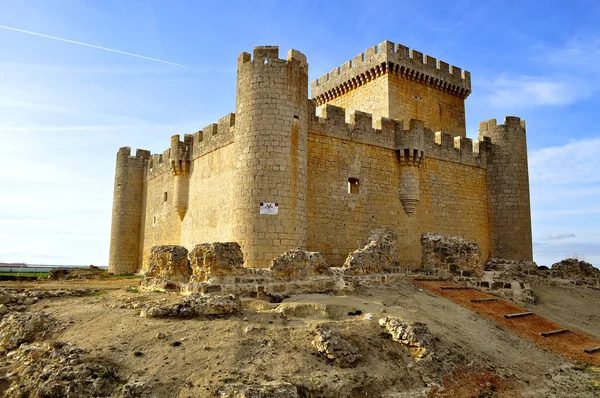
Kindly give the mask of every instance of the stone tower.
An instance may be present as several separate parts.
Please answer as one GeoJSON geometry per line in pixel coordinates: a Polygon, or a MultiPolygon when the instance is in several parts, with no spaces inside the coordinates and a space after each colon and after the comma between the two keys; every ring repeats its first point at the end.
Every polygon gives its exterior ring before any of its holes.
{"type": "Polygon", "coordinates": [[[479,140],[483,141],[486,136],[491,140],[491,147],[487,158],[488,188],[490,203],[490,220],[492,249],[491,256],[498,258],[532,260],[532,242],[530,204],[526,134],[525,121],[521,121],[519,117],[506,117],[504,125],[497,125],[495,118],[479,124],[479,140]]]}
{"type": "Polygon", "coordinates": [[[295,50],[289,50],[286,59],[280,59],[278,46],[262,46],[254,48],[253,55],[243,52],[238,58],[237,81],[234,166],[237,178],[233,205],[234,237],[242,246],[247,267],[265,266],[282,251],[298,247],[306,248],[307,230],[306,209],[307,175],[308,104],[308,67],[305,55],[295,50]],[[277,203],[278,214],[260,214],[260,203],[277,203]]]}
{"type": "Polygon", "coordinates": [[[140,226],[142,213],[143,180],[146,163],[150,157],[150,151],[137,149],[135,158],[131,156],[131,150],[128,146],[119,149],[117,156],[113,203],[109,263],[109,272],[115,274],[133,274],[139,269],[140,226]]]}

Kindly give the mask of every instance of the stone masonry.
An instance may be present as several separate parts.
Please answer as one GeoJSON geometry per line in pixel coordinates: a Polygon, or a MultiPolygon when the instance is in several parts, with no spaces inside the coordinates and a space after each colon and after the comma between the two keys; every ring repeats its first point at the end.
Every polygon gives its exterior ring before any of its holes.
{"type": "Polygon", "coordinates": [[[507,117],[503,125],[493,120],[481,123],[477,142],[466,137],[464,101],[471,92],[471,78],[468,71],[386,40],[312,82],[309,100],[308,64],[305,55],[293,49],[280,59],[278,46],[256,47],[252,54],[242,53],[237,62],[236,110],[193,134],[172,136],[169,149],[158,155],[139,149],[133,157],[128,146],[120,149],[117,156],[109,264],[111,273],[124,274],[147,270],[153,245],[179,245],[190,249],[207,242],[238,242],[247,268],[263,267],[288,250],[320,251],[329,265],[341,267],[349,254],[362,247],[371,230],[386,227],[398,234],[395,257],[401,267],[421,268],[421,235],[432,230],[447,236],[460,236],[480,247],[482,263],[490,257],[532,260],[531,228],[525,123],[516,117],[507,117]]]}

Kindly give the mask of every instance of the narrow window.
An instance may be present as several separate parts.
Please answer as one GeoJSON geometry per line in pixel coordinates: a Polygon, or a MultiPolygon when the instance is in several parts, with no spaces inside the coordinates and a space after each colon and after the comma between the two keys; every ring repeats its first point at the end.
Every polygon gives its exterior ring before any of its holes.
{"type": "Polygon", "coordinates": [[[154,216],[153,219],[153,225],[156,225],[156,216],[154,216]]]}
{"type": "Polygon", "coordinates": [[[359,192],[359,179],[355,178],[349,178],[348,181],[348,193],[353,194],[358,194],[359,192]]]}
{"type": "Polygon", "coordinates": [[[164,192],[164,199],[163,197],[164,201],[165,202],[166,202],[168,198],[168,193],[166,192],[164,192]]]}

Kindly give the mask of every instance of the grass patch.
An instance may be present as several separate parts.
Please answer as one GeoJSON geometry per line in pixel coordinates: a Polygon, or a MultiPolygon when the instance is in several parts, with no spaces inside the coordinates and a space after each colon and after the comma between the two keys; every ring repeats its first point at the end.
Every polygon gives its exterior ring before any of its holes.
{"type": "Polygon", "coordinates": [[[113,275],[112,278],[115,279],[142,279],[143,277],[143,275],[130,274],[128,275],[113,275]]]}
{"type": "Polygon", "coordinates": [[[39,277],[46,277],[48,276],[48,272],[0,272],[0,276],[14,276],[39,277]]]}

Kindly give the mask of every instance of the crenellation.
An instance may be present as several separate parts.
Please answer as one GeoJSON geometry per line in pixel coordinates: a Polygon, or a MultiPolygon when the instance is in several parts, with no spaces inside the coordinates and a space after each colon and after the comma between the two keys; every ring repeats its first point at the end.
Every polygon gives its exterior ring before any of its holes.
{"type": "Polygon", "coordinates": [[[444,149],[453,149],[454,147],[454,142],[452,134],[445,132],[437,131],[439,132],[435,132],[435,141],[437,145],[444,149]]]}
{"type": "Polygon", "coordinates": [[[372,115],[364,112],[359,111],[355,111],[349,114],[349,124],[354,126],[353,129],[355,131],[367,133],[373,133],[373,119],[372,115]]]}

